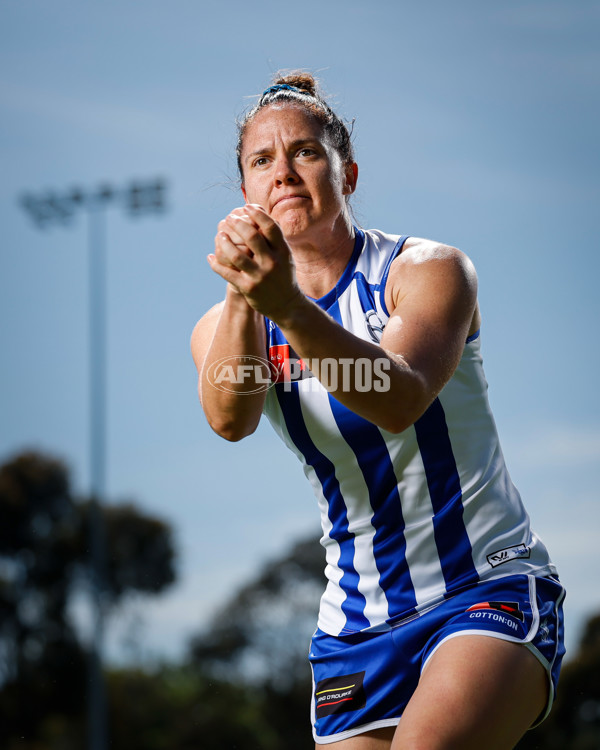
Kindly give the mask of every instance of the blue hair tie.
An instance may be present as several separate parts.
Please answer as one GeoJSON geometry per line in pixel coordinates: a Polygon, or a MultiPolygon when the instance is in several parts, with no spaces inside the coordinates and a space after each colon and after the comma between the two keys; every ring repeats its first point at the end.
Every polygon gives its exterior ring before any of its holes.
{"type": "Polygon", "coordinates": [[[267,88],[263,93],[261,98],[270,93],[274,93],[278,91],[285,90],[292,91],[298,93],[303,93],[301,89],[297,88],[297,87],[286,84],[276,84],[267,88]]]}

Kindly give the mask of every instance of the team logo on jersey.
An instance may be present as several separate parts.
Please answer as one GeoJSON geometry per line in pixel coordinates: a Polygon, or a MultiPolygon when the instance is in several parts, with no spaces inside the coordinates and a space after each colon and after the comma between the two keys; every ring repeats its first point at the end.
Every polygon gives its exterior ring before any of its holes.
{"type": "Polygon", "coordinates": [[[384,329],[384,324],[375,310],[370,310],[365,313],[365,321],[367,330],[371,338],[375,343],[379,343],[384,329]]]}
{"type": "Polygon", "coordinates": [[[315,689],[315,708],[317,719],[323,716],[357,710],[364,707],[366,702],[366,696],[363,684],[365,671],[357,673],[324,679],[318,682],[315,689]]]}
{"type": "Polygon", "coordinates": [[[515,559],[530,558],[531,549],[524,544],[519,544],[504,548],[487,555],[488,563],[493,567],[495,567],[509,561],[515,559]]]}
{"type": "Polygon", "coordinates": [[[509,614],[523,622],[524,620],[524,616],[517,602],[506,602],[490,601],[488,602],[481,602],[472,606],[465,611],[470,612],[495,610],[500,612],[509,614]]]}
{"type": "Polygon", "coordinates": [[[302,359],[298,357],[288,344],[282,345],[273,345],[269,347],[269,361],[274,374],[273,379],[273,383],[293,382],[310,377],[314,377],[312,372],[308,368],[302,359]]]}

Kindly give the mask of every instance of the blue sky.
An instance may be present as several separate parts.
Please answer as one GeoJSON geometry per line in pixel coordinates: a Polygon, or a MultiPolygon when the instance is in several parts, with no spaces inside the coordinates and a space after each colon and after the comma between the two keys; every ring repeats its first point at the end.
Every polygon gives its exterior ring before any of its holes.
{"type": "Polygon", "coordinates": [[[76,185],[90,191],[104,181],[122,189],[133,180],[164,176],[169,183],[165,215],[131,218],[117,204],[108,211],[108,501],[131,499],[174,524],[179,551],[179,584],[158,602],[133,604],[110,626],[111,655],[122,655],[123,634],[135,627],[139,654],[180,655],[187,639],[234,590],[293,540],[318,529],[317,507],[295,459],[263,425],[253,437],[233,446],[216,437],[205,424],[197,400],[189,338],[194,322],[223,295],[223,282],[207,266],[217,222],[241,201],[235,174],[235,121],[281,68],[306,68],[317,73],[337,110],[354,123],[355,144],[360,173],[354,210],[362,226],[437,239],[458,246],[472,258],[479,273],[483,352],[490,393],[509,467],[538,532],[546,542],[567,586],[568,645],[574,645],[584,616],[600,609],[597,574],[600,564],[600,431],[598,391],[598,255],[600,7],[596,2],[372,2],[308,0],[300,5],[232,0],[221,4],[175,0],[80,2],[73,0],[1,0],[0,19],[0,461],[32,446],[62,458],[69,464],[77,491],[89,488],[87,220],[81,213],[66,227],[35,228],[17,202],[23,192],[65,191],[76,185]]]}

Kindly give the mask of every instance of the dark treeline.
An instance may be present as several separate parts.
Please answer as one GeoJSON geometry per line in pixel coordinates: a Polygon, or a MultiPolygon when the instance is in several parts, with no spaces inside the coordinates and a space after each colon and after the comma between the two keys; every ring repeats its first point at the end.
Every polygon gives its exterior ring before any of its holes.
{"type": "MultiPolygon", "coordinates": [[[[115,750],[300,750],[313,747],[308,716],[312,680],[306,656],[323,582],[323,555],[316,537],[297,544],[287,557],[273,561],[224,605],[208,627],[193,637],[182,663],[106,669],[109,748],[115,750]]],[[[74,602],[90,588],[88,529],[90,502],[73,496],[66,467],[54,458],[26,452],[0,466],[0,747],[7,750],[83,750],[86,746],[86,703],[88,679],[86,642],[72,618],[74,602]]],[[[137,593],[159,594],[175,581],[176,552],[169,524],[145,514],[130,502],[103,506],[108,561],[104,595],[106,613],[117,612],[120,604],[137,593]]],[[[563,670],[557,703],[549,719],[519,742],[518,750],[598,750],[600,746],[600,614],[588,621],[576,654],[570,655],[563,670]]]]}

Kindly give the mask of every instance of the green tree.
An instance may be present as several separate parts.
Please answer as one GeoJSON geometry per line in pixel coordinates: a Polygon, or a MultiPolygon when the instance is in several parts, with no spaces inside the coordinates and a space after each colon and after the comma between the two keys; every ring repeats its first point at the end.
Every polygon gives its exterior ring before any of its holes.
{"type": "Polygon", "coordinates": [[[287,556],[268,563],[256,578],[243,587],[216,613],[207,629],[191,640],[190,659],[217,676],[232,680],[242,680],[255,685],[283,685],[291,676],[307,670],[307,657],[310,638],[315,628],[320,597],[324,586],[324,553],[315,536],[298,542],[287,556]]]}
{"type": "MultiPolygon", "coordinates": [[[[70,614],[72,601],[89,583],[91,577],[88,536],[90,503],[78,500],[72,495],[67,468],[60,460],[29,451],[13,458],[0,467],[0,746],[9,747],[14,738],[21,738],[18,748],[37,747],[35,741],[67,722],[71,734],[83,725],[86,695],[86,650],[70,614]]],[[[114,609],[124,597],[134,592],[158,593],[175,580],[175,557],[171,529],[164,521],[142,514],[132,504],[103,507],[107,564],[104,596],[106,607],[114,609]]]]}
{"type": "Polygon", "coordinates": [[[600,746],[600,613],[587,620],[576,655],[567,661],[563,667],[559,682],[556,702],[548,719],[537,728],[528,733],[517,746],[519,750],[598,750],[600,746]]]}
{"type": "Polygon", "coordinates": [[[131,669],[113,670],[108,674],[109,699],[111,722],[114,729],[111,736],[111,750],[280,750],[288,745],[280,742],[276,733],[266,721],[262,696],[246,685],[238,685],[208,677],[199,670],[183,666],[166,666],[150,671],[131,669]]]}
{"type": "Polygon", "coordinates": [[[309,711],[312,684],[308,656],[310,639],[315,627],[320,597],[324,586],[324,554],[316,533],[308,539],[298,542],[287,556],[267,564],[257,577],[245,586],[215,615],[209,628],[195,637],[191,642],[190,661],[202,671],[223,682],[249,687],[254,699],[259,701],[263,744],[238,745],[245,750],[277,750],[284,747],[290,750],[304,750],[312,745],[309,711]]]}

